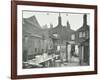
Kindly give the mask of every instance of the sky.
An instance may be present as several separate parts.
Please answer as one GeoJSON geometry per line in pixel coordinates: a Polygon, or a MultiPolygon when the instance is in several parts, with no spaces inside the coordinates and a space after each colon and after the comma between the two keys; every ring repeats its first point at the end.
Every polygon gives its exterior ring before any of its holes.
{"type": "MultiPolygon", "coordinates": [[[[32,11],[23,11],[23,18],[30,18],[28,17],[36,16],[36,18],[41,27],[44,27],[46,24],[49,29],[51,23],[52,25],[53,23],[53,27],[57,26],[58,22],[58,20],[59,12],[46,12],[32,11]]],[[[67,21],[69,21],[71,28],[71,29],[76,30],[82,26],[83,22],[83,15],[85,14],[80,13],[82,14],[78,13],[70,13],[66,12],[68,13],[64,12],[60,12],[61,17],[62,21],[62,24],[63,26],[67,26],[67,21]]],[[[90,16],[91,15],[87,14],[87,23],[89,26],[90,22],[90,16]]]]}

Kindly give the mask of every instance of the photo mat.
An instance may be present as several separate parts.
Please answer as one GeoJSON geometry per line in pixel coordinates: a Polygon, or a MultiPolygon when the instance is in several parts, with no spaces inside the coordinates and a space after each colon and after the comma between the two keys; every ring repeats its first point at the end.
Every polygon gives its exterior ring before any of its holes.
{"type": "Polygon", "coordinates": [[[30,6],[20,6],[22,5],[18,6],[18,26],[21,27],[17,30],[19,34],[17,35],[19,36],[18,43],[19,44],[18,49],[18,70],[18,74],[26,74],[24,73],[30,74],[49,73],[64,72],[65,70],[68,72],[72,72],[79,71],[80,73],[80,70],[85,71],[90,70],[94,70],[94,52],[94,47],[93,49],[94,43],[93,45],[94,39],[94,24],[94,10],[88,9],[67,8],[50,7],[30,6]],[[85,46],[88,45],[88,47],[84,48],[84,50],[83,49],[82,45],[84,44],[84,41],[86,38],[86,41],[85,46]],[[28,49],[29,53],[25,52],[24,51],[25,49],[28,49]],[[83,56],[84,52],[82,53],[82,49],[86,53],[85,56],[83,56]],[[89,25],[88,27],[84,28],[83,25],[89,25]],[[86,63],[82,62],[83,57],[85,62],[86,60],[86,63]],[[23,53],[27,53],[28,54],[23,55],[23,53]],[[89,26],[91,26],[90,30],[89,31],[89,26]],[[48,29],[52,27],[54,29],[48,29]],[[87,41],[86,37],[87,38],[89,39],[87,41]],[[89,47],[90,47],[91,50],[89,50],[89,47]],[[77,53],[81,53],[80,55],[77,53]],[[81,44],[79,43],[83,43],[83,44],[81,44]],[[85,58],[84,57],[88,57],[86,58],[88,59],[85,58]],[[42,72],[39,71],[43,70],[42,71],[42,72]],[[56,72],[53,71],[56,70],[56,72]],[[77,39],[72,39],[75,38],[77,39]],[[49,15],[49,19],[48,17],[49,15]],[[79,16],[79,20],[78,18],[79,16]],[[36,37],[36,41],[35,39],[36,37]],[[75,56],[74,54],[75,52],[75,56]],[[90,56],[91,54],[91,58],[90,56]]]}

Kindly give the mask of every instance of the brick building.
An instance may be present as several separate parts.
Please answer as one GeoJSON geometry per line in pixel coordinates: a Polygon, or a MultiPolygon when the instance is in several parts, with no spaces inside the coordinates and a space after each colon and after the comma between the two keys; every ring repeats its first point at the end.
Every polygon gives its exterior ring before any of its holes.
{"type": "Polygon", "coordinates": [[[42,55],[42,53],[47,51],[49,47],[49,45],[48,45],[50,42],[48,35],[49,34],[48,31],[49,33],[48,29],[45,29],[41,28],[41,27],[36,18],[36,16],[34,16],[27,18],[23,18],[23,30],[22,28],[23,32],[22,30],[23,34],[22,32],[23,36],[22,35],[23,39],[23,44],[22,42],[23,46],[23,60],[25,61],[31,59],[32,59],[37,55],[42,55]]]}
{"type": "Polygon", "coordinates": [[[74,32],[74,30],[72,30],[68,21],[67,22],[66,26],[63,26],[62,23],[62,19],[60,13],[59,14],[58,18],[58,22],[57,26],[53,26],[51,23],[50,34],[50,36],[52,39],[54,46],[53,44],[54,48],[54,51],[55,53],[59,51],[61,59],[62,58],[63,59],[67,59],[67,55],[68,57],[67,53],[68,55],[67,51],[68,53],[67,49],[66,45],[67,46],[66,42],[69,42],[71,40],[71,36],[74,32]]]}
{"type": "Polygon", "coordinates": [[[75,36],[74,34],[75,37],[75,41],[77,45],[78,43],[79,50],[80,64],[88,64],[89,66],[89,56],[90,52],[89,54],[89,47],[90,49],[89,44],[89,25],[87,25],[87,16],[88,15],[84,14],[83,19],[83,25],[76,31],[75,32],[75,36]]]}

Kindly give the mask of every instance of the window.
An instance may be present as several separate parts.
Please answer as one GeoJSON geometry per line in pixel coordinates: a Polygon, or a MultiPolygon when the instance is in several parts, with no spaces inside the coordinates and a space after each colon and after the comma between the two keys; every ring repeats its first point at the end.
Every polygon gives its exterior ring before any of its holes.
{"type": "Polygon", "coordinates": [[[42,54],[44,51],[44,49],[42,49],[42,54]]]}
{"type": "Polygon", "coordinates": [[[53,36],[58,37],[58,34],[53,34],[53,36]]]}
{"type": "Polygon", "coordinates": [[[85,38],[87,36],[87,32],[86,31],[84,32],[79,32],[79,38],[83,38],[81,37],[85,38]]]}
{"type": "Polygon", "coordinates": [[[86,39],[90,38],[89,37],[89,33],[90,32],[86,31],[86,39]]]}
{"type": "Polygon", "coordinates": [[[24,38],[26,44],[28,41],[28,36],[26,36],[24,38]]]}
{"type": "Polygon", "coordinates": [[[74,40],[75,40],[75,34],[72,34],[71,39],[74,40]]]}
{"type": "Polygon", "coordinates": [[[60,45],[57,46],[57,51],[60,51],[60,45]]]}
{"type": "Polygon", "coordinates": [[[86,35],[86,32],[83,32],[83,37],[87,36],[86,35]]]}
{"type": "Polygon", "coordinates": [[[37,48],[35,48],[35,52],[37,52],[37,48]]]}
{"type": "Polygon", "coordinates": [[[79,32],[79,38],[82,38],[82,32],[79,32]]]}

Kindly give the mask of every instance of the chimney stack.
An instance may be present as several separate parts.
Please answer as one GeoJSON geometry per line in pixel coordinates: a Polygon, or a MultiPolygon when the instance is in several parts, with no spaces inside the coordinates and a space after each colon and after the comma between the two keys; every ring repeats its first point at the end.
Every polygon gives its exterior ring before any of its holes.
{"type": "Polygon", "coordinates": [[[62,21],[61,20],[61,14],[59,12],[58,23],[60,26],[61,24],[62,21]]]}
{"type": "Polygon", "coordinates": [[[83,25],[87,25],[87,16],[88,15],[84,14],[83,19],[83,25]]]}

